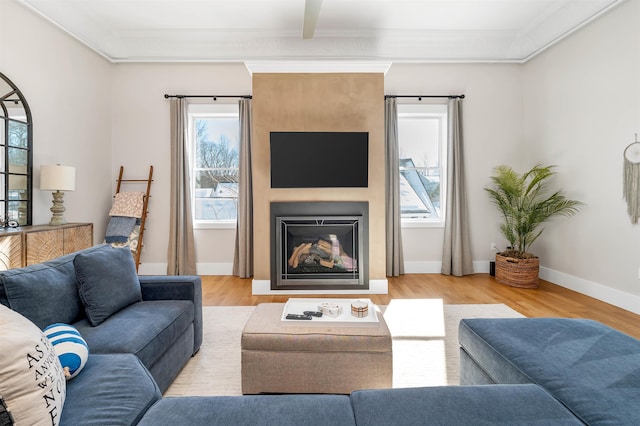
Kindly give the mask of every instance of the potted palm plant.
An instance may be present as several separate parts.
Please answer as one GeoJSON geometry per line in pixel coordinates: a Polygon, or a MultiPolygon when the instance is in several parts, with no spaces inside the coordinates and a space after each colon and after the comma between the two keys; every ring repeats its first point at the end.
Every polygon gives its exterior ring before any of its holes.
{"type": "Polygon", "coordinates": [[[488,193],[492,201],[499,209],[503,218],[500,230],[510,245],[508,249],[496,254],[495,275],[496,281],[511,286],[525,288],[538,288],[539,258],[528,252],[530,246],[541,234],[544,229],[540,226],[556,215],[572,216],[578,212],[582,202],[568,199],[560,190],[549,194],[547,190],[547,182],[555,173],[552,166],[543,166],[539,164],[523,174],[518,173],[508,166],[502,165],[495,168],[491,179],[492,185],[484,188],[488,193]]]}

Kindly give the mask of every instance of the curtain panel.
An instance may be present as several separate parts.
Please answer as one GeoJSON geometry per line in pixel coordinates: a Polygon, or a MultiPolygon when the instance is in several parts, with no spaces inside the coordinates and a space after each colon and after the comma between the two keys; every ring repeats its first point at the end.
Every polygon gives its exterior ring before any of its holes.
{"type": "Polygon", "coordinates": [[[398,276],[404,274],[404,264],[402,244],[401,225],[400,195],[399,188],[400,184],[399,167],[398,129],[397,110],[397,103],[395,98],[389,98],[385,100],[385,138],[386,160],[385,174],[386,224],[386,274],[389,276],[398,276]]]}
{"type": "Polygon", "coordinates": [[[473,268],[470,244],[464,170],[461,98],[449,99],[448,110],[449,123],[448,122],[447,185],[446,198],[447,202],[445,218],[444,239],[441,274],[459,276],[473,274],[473,268]]]}
{"type": "Polygon", "coordinates": [[[170,213],[167,275],[196,275],[195,248],[193,230],[193,222],[191,208],[191,201],[189,151],[187,107],[187,103],[184,98],[172,98],[170,102],[170,131],[171,159],[170,182],[170,213]]]}
{"type": "Polygon", "coordinates": [[[236,234],[233,268],[233,275],[243,278],[247,278],[253,276],[253,210],[251,144],[251,99],[240,99],[239,104],[240,134],[239,161],[238,202],[238,210],[236,234]]]}

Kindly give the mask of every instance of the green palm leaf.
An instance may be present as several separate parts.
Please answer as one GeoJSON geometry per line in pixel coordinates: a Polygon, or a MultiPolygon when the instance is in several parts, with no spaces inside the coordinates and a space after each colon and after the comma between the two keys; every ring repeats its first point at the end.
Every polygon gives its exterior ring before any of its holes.
{"type": "Polygon", "coordinates": [[[544,166],[537,164],[530,170],[521,175],[508,166],[502,165],[496,167],[490,179],[492,185],[484,188],[489,195],[491,200],[500,210],[503,220],[500,230],[512,248],[524,254],[535,240],[540,236],[543,230],[540,226],[556,215],[571,216],[578,212],[583,203],[569,199],[559,190],[547,196],[547,182],[555,173],[552,166],[544,166]]]}

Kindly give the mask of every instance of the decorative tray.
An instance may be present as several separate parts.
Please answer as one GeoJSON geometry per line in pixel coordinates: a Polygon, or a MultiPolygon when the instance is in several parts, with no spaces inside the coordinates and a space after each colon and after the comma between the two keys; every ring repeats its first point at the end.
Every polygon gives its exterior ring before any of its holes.
{"type": "Polygon", "coordinates": [[[281,319],[281,324],[285,325],[306,326],[344,326],[348,327],[367,326],[377,326],[379,323],[377,307],[370,300],[365,298],[352,299],[298,298],[290,298],[285,304],[281,319]],[[328,315],[316,316],[311,316],[311,320],[286,319],[288,314],[302,314],[306,311],[319,311],[322,303],[340,307],[340,312],[335,316],[328,315]],[[366,316],[358,317],[352,315],[352,309],[351,305],[355,302],[362,302],[367,303],[368,307],[366,316]]]}

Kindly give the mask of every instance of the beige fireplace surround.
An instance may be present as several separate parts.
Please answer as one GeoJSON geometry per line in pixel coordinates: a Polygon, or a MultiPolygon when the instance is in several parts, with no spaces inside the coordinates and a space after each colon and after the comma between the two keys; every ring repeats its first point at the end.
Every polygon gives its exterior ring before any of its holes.
{"type": "MultiPolygon", "coordinates": [[[[252,104],[252,157],[254,217],[254,294],[257,284],[268,284],[270,279],[270,253],[272,246],[270,239],[270,203],[277,201],[299,202],[310,201],[365,201],[369,203],[369,283],[377,283],[378,292],[386,292],[385,232],[384,139],[384,74],[377,73],[255,73],[253,77],[252,104]],[[336,188],[272,189],[270,185],[270,131],[363,131],[369,133],[369,180],[367,188],[336,188]]],[[[309,165],[322,171],[322,164],[309,165]]]]}

